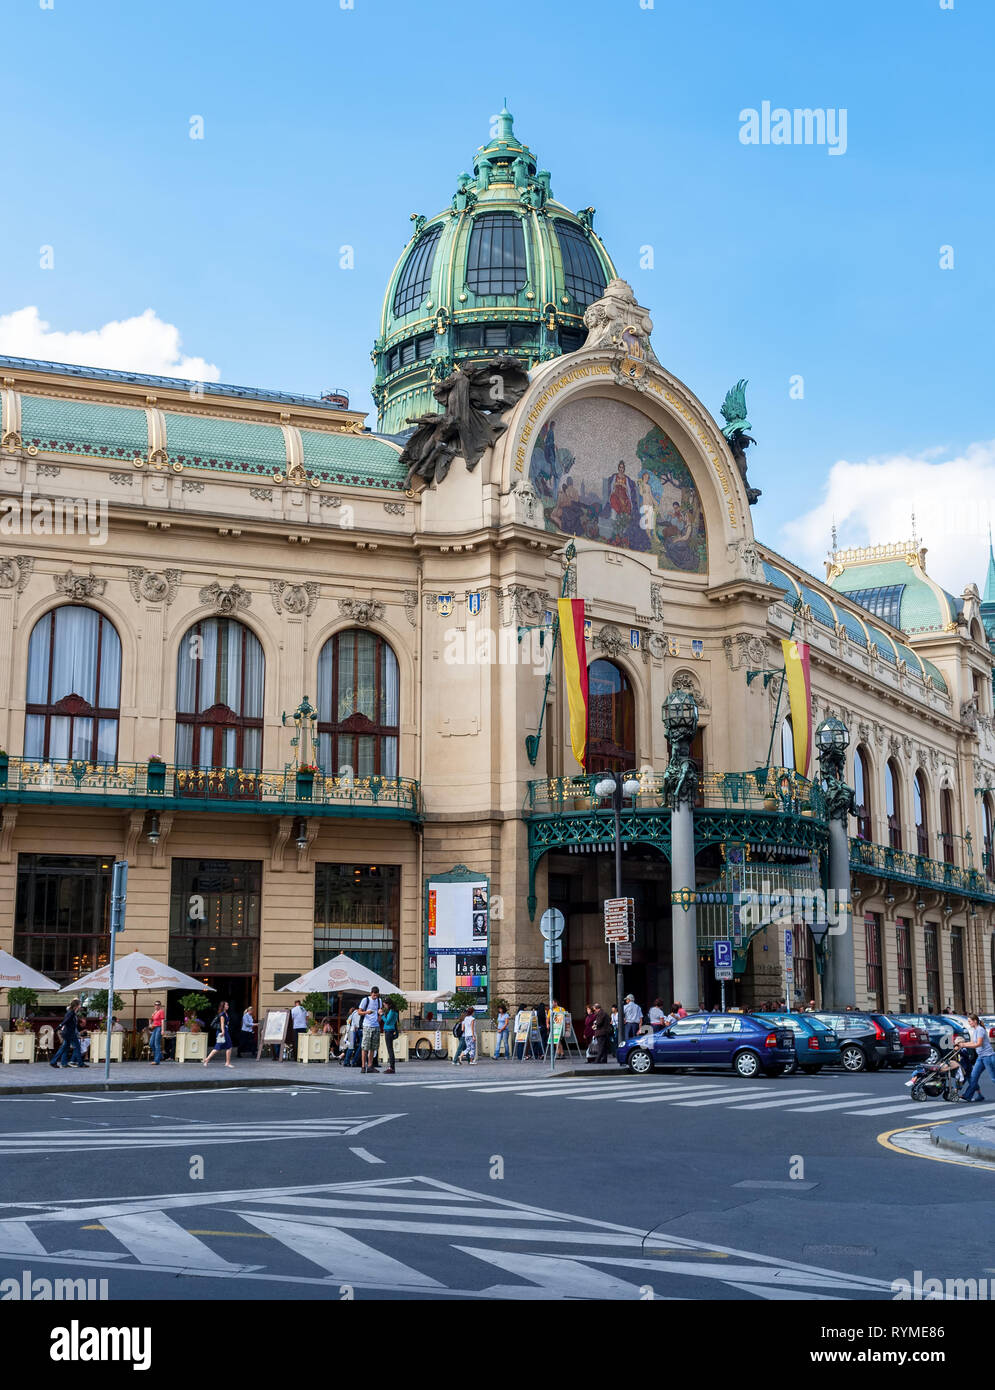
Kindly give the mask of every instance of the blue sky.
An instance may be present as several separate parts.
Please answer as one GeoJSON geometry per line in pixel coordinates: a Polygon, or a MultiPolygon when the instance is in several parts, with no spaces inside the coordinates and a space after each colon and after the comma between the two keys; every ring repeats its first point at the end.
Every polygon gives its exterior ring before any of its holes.
{"type": "Polygon", "coordinates": [[[657,356],[716,413],[727,387],[744,375],[755,438],[750,477],[765,492],[753,515],[759,537],[814,567],[826,549],[834,515],[844,544],[905,539],[913,504],[935,574],[952,589],[984,577],[995,476],[992,421],[993,177],[990,97],[995,7],[985,0],[809,0],[652,0],[503,0],[500,6],[443,0],[301,0],[283,7],[251,0],[135,5],[132,0],[6,0],[3,10],[6,214],[0,226],[0,351],[67,357],[73,347],[52,334],[87,333],[124,368],[160,370],[207,362],[223,381],[308,392],[345,385],[357,407],[369,407],[370,359],[385,282],[418,212],[443,208],[506,95],[519,134],[552,172],[554,195],[574,208],[595,205],[597,230],[654,319],[657,356]],[[743,145],[739,112],[762,105],[847,110],[847,149],[840,157],[817,145],[743,145]],[[354,247],[355,269],[339,269],[339,247],[354,247]],[[189,139],[191,116],[204,118],[204,140],[189,139]],[[116,332],[105,328],[149,311],[153,316],[116,332]],[[653,247],[654,269],[640,269],[640,247],[653,247]],[[953,269],[940,269],[942,246],[953,247],[953,269]],[[39,267],[43,246],[52,247],[53,269],[39,267]],[[803,399],[788,394],[794,376],[803,377],[803,399]]]}

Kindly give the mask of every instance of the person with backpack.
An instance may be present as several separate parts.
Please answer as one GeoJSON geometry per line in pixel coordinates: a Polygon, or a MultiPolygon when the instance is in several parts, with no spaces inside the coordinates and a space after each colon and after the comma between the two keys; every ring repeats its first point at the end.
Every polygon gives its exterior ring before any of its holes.
{"type": "Polygon", "coordinates": [[[226,1056],[225,1067],[233,1070],[231,1056],[233,1045],[233,1037],[227,1001],[220,1001],[217,1017],[212,1021],[211,1028],[216,1033],[214,1045],[202,1064],[206,1067],[215,1054],[224,1050],[226,1056]]]}
{"type": "Polygon", "coordinates": [[[462,1053],[467,1050],[467,1042],[464,1029],[467,1010],[463,1010],[456,1019],[451,1030],[453,1034],[457,1039],[457,1048],[453,1060],[453,1065],[459,1066],[462,1053]]]}
{"type": "Polygon", "coordinates": [[[388,1056],[388,1065],[384,1074],[395,1074],[395,1066],[394,1043],[398,1034],[399,1024],[399,1012],[391,999],[387,999],[381,1017],[381,1025],[385,1044],[388,1056]]]}
{"type": "Polygon", "coordinates": [[[361,1050],[360,1046],[363,1020],[358,1007],[354,1007],[349,1014],[346,1023],[346,1045],[344,1050],[343,1065],[353,1067],[361,1065],[361,1050]]]}
{"type": "Polygon", "coordinates": [[[382,1003],[378,987],[373,987],[368,995],[361,1000],[359,1010],[362,1020],[362,1072],[369,1073],[380,1071],[376,1064],[380,1038],[380,1019],[382,1003]]]}

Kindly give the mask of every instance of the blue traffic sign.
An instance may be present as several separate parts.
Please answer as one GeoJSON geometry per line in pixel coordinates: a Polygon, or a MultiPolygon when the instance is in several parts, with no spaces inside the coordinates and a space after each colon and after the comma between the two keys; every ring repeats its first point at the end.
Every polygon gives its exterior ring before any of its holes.
{"type": "Polygon", "coordinates": [[[793,953],[793,931],[789,928],[785,930],[784,943],[784,954],[786,959],[792,957],[793,953]]]}
{"type": "Polygon", "coordinates": [[[733,965],[732,941],[728,940],[716,940],[713,944],[714,964],[715,968],[727,968],[733,965]]]}

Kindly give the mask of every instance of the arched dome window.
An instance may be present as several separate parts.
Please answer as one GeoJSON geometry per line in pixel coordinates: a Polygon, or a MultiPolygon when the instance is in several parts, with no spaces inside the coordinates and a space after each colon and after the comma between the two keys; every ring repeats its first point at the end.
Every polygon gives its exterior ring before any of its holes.
{"type": "Polygon", "coordinates": [[[416,243],[409,255],[398,280],[393,302],[393,314],[398,317],[419,308],[429,292],[432,269],[436,247],[442,231],[441,225],[435,225],[427,230],[416,243]]]}
{"type": "Polygon", "coordinates": [[[194,625],[181,640],[177,664],[177,698],[175,760],[178,767],[259,769],[261,765],[265,661],[261,644],[252,632],[236,620],[210,617],[194,625]]]}
{"type": "Polygon", "coordinates": [[[636,767],[634,695],[629,679],[619,667],[607,660],[597,660],[589,665],[588,751],[587,768],[588,773],[608,771],[624,772],[636,767]]]}
{"type": "Polygon", "coordinates": [[[917,854],[928,857],[929,853],[928,804],[928,797],[924,773],[920,770],[916,773],[913,785],[914,807],[917,845],[917,854]]]}
{"type": "Polygon", "coordinates": [[[117,757],[121,670],[121,641],[111,622],[93,608],[66,605],[45,614],[34,627],[29,640],[24,757],[43,761],[78,759],[89,762],[114,763],[117,757]]]}
{"type": "Polygon", "coordinates": [[[399,669],[396,655],[390,645],[375,633],[351,628],[335,635],[323,647],[318,661],[319,763],[327,776],[343,777],[398,776],[399,702],[399,669]]]}
{"type": "Polygon", "coordinates": [[[563,219],[555,219],[554,223],[561,251],[566,292],[581,306],[586,307],[603,296],[606,285],[604,272],[592,245],[577,226],[563,219]]]}
{"type": "Polygon", "coordinates": [[[527,280],[527,266],[524,234],[520,217],[513,213],[486,213],[477,216],[474,220],[469,242],[466,273],[466,286],[477,295],[511,295],[524,288],[527,280]]]}
{"type": "Polygon", "coordinates": [[[941,792],[940,799],[940,816],[941,828],[939,837],[941,842],[944,863],[955,864],[953,821],[953,802],[952,795],[949,789],[944,788],[941,792]]]}

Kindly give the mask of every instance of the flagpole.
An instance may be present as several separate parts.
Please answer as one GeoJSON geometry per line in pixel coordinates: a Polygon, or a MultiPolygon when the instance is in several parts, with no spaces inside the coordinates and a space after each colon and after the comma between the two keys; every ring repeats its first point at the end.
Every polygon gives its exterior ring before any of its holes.
{"type": "MultiPolygon", "coordinates": [[[[781,673],[770,738],[764,770],[764,786],[766,784],[769,773],[771,762],[774,739],[777,726],[779,711],[787,670],[786,664],[781,673]]],[[[787,640],[791,641],[795,628],[798,610],[801,601],[797,599],[787,640]]]]}
{"type": "MultiPolygon", "coordinates": [[[[536,734],[527,736],[525,742],[530,765],[535,766],[540,746],[549,691],[552,678],[555,655],[559,639],[560,629],[558,610],[554,618],[549,661],[536,734]]],[[[561,598],[567,597],[571,563],[576,553],[575,547],[571,541],[566,548],[566,565],[561,586],[561,598]]],[[[518,638],[520,643],[524,631],[529,631],[533,629],[519,627],[518,638]]]]}

